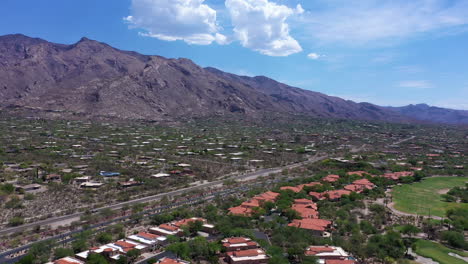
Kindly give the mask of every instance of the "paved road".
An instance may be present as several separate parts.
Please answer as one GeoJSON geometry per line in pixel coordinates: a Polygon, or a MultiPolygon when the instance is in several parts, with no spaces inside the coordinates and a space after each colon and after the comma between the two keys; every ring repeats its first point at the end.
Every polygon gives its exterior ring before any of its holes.
{"type": "MultiPolygon", "coordinates": [[[[222,196],[245,191],[255,186],[265,185],[262,183],[256,183],[251,185],[245,185],[238,187],[209,194],[196,198],[189,199],[185,201],[179,202],[173,204],[162,206],[139,213],[139,215],[146,215],[153,216],[169,210],[192,204],[208,201],[218,196],[222,196]]],[[[23,253],[29,249],[33,243],[0,253],[0,263],[5,264],[10,264],[15,263],[22,258],[23,253]],[[17,257],[10,257],[14,255],[17,257]]],[[[307,161],[282,167],[281,169],[267,169],[247,174],[242,176],[242,178],[267,175],[273,172],[279,172],[283,169],[288,168],[293,168],[311,162],[316,162],[324,159],[327,157],[321,157],[315,156],[307,161]]],[[[58,244],[68,243],[73,241],[77,238],[73,236],[85,230],[81,229],[57,235],[53,237],[42,240],[43,241],[52,240],[56,240],[58,244]]],[[[120,222],[131,221],[131,216],[123,216],[103,223],[99,223],[91,226],[86,230],[94,230],[95,232],[99,232],[99,230],[116,222],[120,222]]],[[[272,183],[282,181],[279,179],[274,180],[267,180],[268,183],[272,183]]],[[[185,188],[185,190],[194,188],[193,187],[185,188]]]]}
{"type": "Polygon", "coordinates": [[[415,138],[415,136],[411,136],[411,137],[404,139],[398,141],[391,144],[388,145],[390,146],[398,145],[400,144],[407,141],[411,140],[415,138]]]}
{"type": "MultiPolygon", "coordinates": [[[[281,167],[262,169],[256,171],[229,177],[225,179],[215,181],[197,185],[168,192],[145,197],[107,206],[93,210],[96,212],[106,209],[120,209],[125,206],[129,206],[134,204],[148,202],[156,200],[159,200],[165,196],[174,196],[196,190],[221,184],[227,179],[241,180],[247,178],[251,179],[264,176],[275,173],[279,173],[283,170],[298,167],[308,163],[313,163],[325,159],[327,156],[317,156],[317,155],[303,162],[293,164],[281,167]]],[[[79,212],[73,214],[51,218],[35,222],[22,225],[17,227],[13,227],[0,230],[0,235],[3,235],[21,231],[38,226],[50,225],[64,221],[78,218],[84,214],[84,212],[79,212]]]]}
{"type": "MultiPolygon", "coordinates": [[[[245,191],[254,186],[260,185],[258,183],[250,186],[242,186],[227,190],[221,191],[204,196],[183,201],[168,205],[162,206],[139,213],[138,215],[144,215],[151,216],[163,213],[184,206],[211,200],[218,196],[223,196],[238,192],[245,191]]],[[[0,264],[7,264],[16,263],[32,245],[38,242],[33,242],[33,243],[0,253],[0,264]]],[[[83,228],[78,230],[72,231],[54,236],[40,241],[46,241],[53,240],[58,242],[55,244],[62,244],[74,241],[76,238],[75,234],[85,231],[83,228]]],[[[95,224],[87,228],[86,230],[93,230],[94,232],[98,232],[108,226],[117,222],[127,222],[131,221],[132,214],[127,216],[120,217],[101,223],[95,224]]]]}

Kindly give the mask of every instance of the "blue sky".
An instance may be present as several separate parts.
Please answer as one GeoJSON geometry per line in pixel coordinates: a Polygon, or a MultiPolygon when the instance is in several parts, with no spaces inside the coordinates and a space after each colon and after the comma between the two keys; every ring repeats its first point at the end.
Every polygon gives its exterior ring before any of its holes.
{"type": "Polygon", "coordinates": [[[83,36],[104,42],[121,49],[137,51],[141,53],[169,57],[186,57],[203,66],[211,66],[242,75],[264,75],[291,85],[353,100],[398,106],[413,103],[422,103],[460,109],[468,109],[468,1],[462,0],[275,0],[52,0],[45,1],[29,0],[1,0],[0,5],[0,35],[19,33],[61,43],[74,43],[83,36]]]}

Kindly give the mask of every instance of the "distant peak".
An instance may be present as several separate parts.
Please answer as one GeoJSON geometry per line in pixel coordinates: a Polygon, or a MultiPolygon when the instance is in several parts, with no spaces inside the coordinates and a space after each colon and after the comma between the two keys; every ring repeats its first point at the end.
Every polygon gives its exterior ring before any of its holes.
{"type": "Polygon", "coordinates": [[[90,39],[86,37],[82,37],[78,42],[73,45],[74,47],[81,46],[91,47],[94,48],[108,46],[107,44],[94,40],[90,39]]]}
{"type": "Polygon", "coordinates": [[[18,43],[27,43],[31,44],[38,43],[46,42],[46,41],[39,38],[32,37],[24,35],[24,34],[17,33],[15,34],[11,34],[0,36],[0,40],[5,41],[12,41],[18,43]]]}
{"type": "Polygon", "coordinates": [[[34,39],[30,37],[23,34],[19,34],[19,33],[17,34],[9,34],[1,36],[0,37],[0,38],[5,39],[19,40],[20,39],[34,39]]]}
{"type": "Polygon", "coordinates": [[[430,107],[428,104],[424,103],[419,103],[421,104],[417,104],[414,106],[425,107],[430,107]]]}
{"type": "Polygon", "coordinates": [[[14,37],[19,38],[17,37],[24,38],[32,38],[30,37],[20,33],[15,33],[17,34],[9,34],[2,36],[5,37],[14,37]]]}
{"type": "Polygon", "coordinates": [[[79,43],[85,42],[89,42],[94,41],[86,37],[82,37],[78,42],[79,43]]]}

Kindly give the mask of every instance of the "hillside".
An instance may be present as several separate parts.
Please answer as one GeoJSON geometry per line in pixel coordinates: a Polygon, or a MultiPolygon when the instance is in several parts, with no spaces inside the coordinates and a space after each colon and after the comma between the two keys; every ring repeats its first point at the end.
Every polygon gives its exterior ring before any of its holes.
{"type": "Polygon", "coordinates": [[[88,118],[101,116],[128,119],[137,119],[158,120],[223,115],[233,113],[253,118],[273,113],[310,115],[316,117],[347,118],[365,120],[380,120],[396,122],[408,121],[409,119],[394,111],[368,103],[357,103],[347,100],[289,86],[263,76],[251,77],[239,76],[211,68],[203,68],[186,59],[169,59],[158,56],[149,56],[116,49],[106,44],[85,38],[72,45],[55,44],[39,39],[17,34],[0,37],[0,107],[16,107],[76,114],[88,118]]]}
{"type": "Polygon", "coordinates": [[[389,107],[387,108],[414,119],[433,122],[437,123],[450,124],[468,124],[468,110],[456,110],[431,106],[424,104],[418,104],[414,105],[409,105],[401,107],[389,107]]]}

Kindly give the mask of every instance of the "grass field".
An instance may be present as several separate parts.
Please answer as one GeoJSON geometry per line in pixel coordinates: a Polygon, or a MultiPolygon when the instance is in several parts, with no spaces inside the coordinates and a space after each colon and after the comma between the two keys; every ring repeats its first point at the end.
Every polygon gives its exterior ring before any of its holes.
{"type": "Polygon", "coordinates": [[[468,208],[468,204],[464,203],[452,203],[444,202],[440,194],[441,190],[448,189],[458,186],[464,186],[468,179],[467,177],[431,177],[417,183],[410,184],[406,184],[399,186],[395,186],[392,191],[393,200],[395,209],[404,212],[422,215],[432,215],[444,217],[447,209],[459,207],[468,208]]]}
{"type": "Polygon", "coordinates": [[[442,264],[466,264],[466,262],[458,258],[454,257],[448,255],[449,252],[455,253],[463,257],[468,257],[468,253],[456,250],[450,249],[440,244],[433,242],[425,240],[418,240],[416,243],[416,248],[415,252],[419,255],[425,257],[430,258],[442,264]]]}

